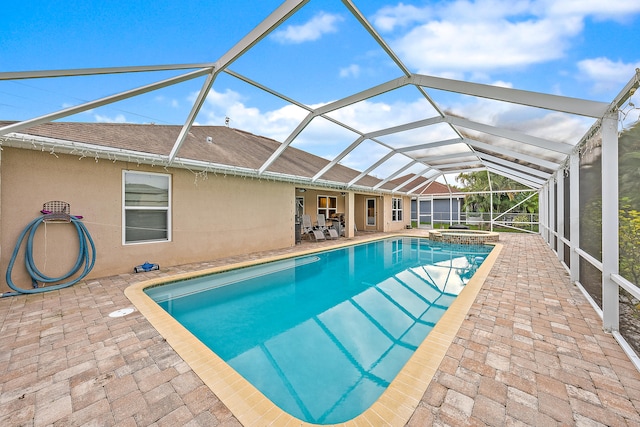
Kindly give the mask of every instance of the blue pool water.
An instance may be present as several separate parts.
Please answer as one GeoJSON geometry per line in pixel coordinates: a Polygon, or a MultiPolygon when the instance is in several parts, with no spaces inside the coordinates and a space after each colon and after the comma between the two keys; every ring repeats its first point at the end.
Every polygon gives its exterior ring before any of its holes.
{"type": "Polygon", "coordinates": [[[490,251],[492,246],[449,245],[418,238],[403,237],[382,240],[173,283],[146,289],[146,293],[199,339],[283,410],[307,422],[321,424],[339,423],[354,418],[373,404],[402,368],[458,294],[490,251]]]}

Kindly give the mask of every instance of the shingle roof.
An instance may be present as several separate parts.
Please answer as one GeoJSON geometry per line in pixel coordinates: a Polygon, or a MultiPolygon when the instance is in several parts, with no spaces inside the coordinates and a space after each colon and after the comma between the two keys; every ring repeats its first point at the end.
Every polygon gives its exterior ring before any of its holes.
{"type": "MultiPolygon", "coordinates": [[[[51,122],[28,128],[20,134],[125,150],[129,150],[156,155],[168,156],[181,130],[181,126],[171,125],[116,123],[56,122],[51,122]]],[[[223,126],[192,126],[177,154],[179,159],[187,159],[227,166],[258,170],[280,146],[280,142],[240,130],[223,126]]],[[[328,160],[293,147],[289,146],[268,169],[272,172],[310,178],[328,164],[328,160]]],[[[359,175],[359,171],[337,164],[322,176],[323,180],[343,183],[347,183],[359,175]]],[[[357,184],[367,186],[373,186],[381,180],[372,176],[364,176],[357,184]]],[[[387,182],[382,188],[388,190],[397,186],[387,182]]],[[[0,122],[0,126],[9,124],[12,122],[0,122]]]]}
{"type": "Polygon", "coordinates": [[[393,185],[390,187],[394,188],[410,180],[412,181],[398,189],[401,192],[409,192],[415,188],[419,187],[415,192],[422,195],[445,194],[450,194],[450,192],[455,192],[459,191],[455,187],[451,187],[436,181],[431,181],[424,177],[415,177],[415,174],[408,174],[389,181],[393,185]]]}

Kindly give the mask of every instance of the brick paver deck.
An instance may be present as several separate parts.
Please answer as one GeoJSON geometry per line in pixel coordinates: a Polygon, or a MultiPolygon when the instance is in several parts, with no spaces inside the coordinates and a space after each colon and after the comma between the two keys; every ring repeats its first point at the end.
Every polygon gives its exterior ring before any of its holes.
{"type": "MultiPolygon", "coordinates": [[[[600,319],[569,279],[562,266],[539,236],[503,234],[499,237],[505,246],[438,371],[407,425],[414,426],[439,425],[533,425],[640,426],[640,374],[611,336],[602,332],[600,319]]],[[[132,306],[122,291],[129,285],[142,280],[280,253],[297,251],[301,247],[193,265],[165,268],[155,272],[122,275],[92,280],[62,290],[0,299],[0,426],[57,426],[86,425],[109,426],[236,426],[240,424],[138,311],[118,319],[107,316],[113,311],[132,306]]]]}

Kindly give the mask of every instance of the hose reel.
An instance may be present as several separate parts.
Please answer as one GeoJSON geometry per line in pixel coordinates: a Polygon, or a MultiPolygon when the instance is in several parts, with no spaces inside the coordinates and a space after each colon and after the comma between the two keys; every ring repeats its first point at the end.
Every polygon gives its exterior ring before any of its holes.
{"type": "Polygon", "coordinates": [[[43,204],[42,215],[31,221],[24,229],[19,236],[8,266],[6,274],[6,281],[9,287],[16,292],[3,293],[2,296],[11,296],[21,294],[37,293],[65,288],[71,286],[84,278],[92,269],[95,263],[96,253],[95,245],[87,228],[80,220],[84,217],[70,215],[70,204],[62,201],[51,201],[43,204]],[[37,267],[33,258],[33,239],[38,228],[42,223],[57,222],[73,224],[76,230],[79,242],[79,249],[78,256],[74,265],[68,272],[58,277],[50,277],[41,272],[37,267]],[[25,267],[32,280],[32,289],[21,288],[15,285],[11,277],[14,265],[26,237],[25,256],[25,267]],[[66,282],[61,282],[70,278],[81,271],[80,275],[66,282]],[[56,283],[53,285],[41,286],[48,283],[56,283]]]}

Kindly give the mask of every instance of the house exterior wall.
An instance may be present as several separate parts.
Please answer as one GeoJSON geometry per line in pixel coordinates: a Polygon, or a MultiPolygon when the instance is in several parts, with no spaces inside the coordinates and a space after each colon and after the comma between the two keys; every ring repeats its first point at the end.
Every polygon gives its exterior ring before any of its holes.
{"type": "MultiPolygon", "coordinates": [[[[147,261],[162,265],[172,265],[209,260],[244,253],[294,246],[295,190],[293,184],[210,174],[198,177],[188,170],[147,166],[103,159],[96,162],[93,158],[59,154],[53,155],[47,152],[6,147],[2,150],[0,192],[0,269],[5,273],[19,235],[28,223],[38,216],[45,202],[59,200],[70,203],[72,215],[81,215],[96,245],[97,254],[95,266],[87,278],[108,276],[132,271],[134,267],[147,261]],[[122,245],[122,188],[123,170],[146,172],[167,173],[172,176],[171,241],[122,245]]],[[[79,246],[75,226],[63,223],[46,223],[39,226],[34,239],[34,257],[36,265],[45,275],[58,276],[68,271],[75,262],[79,246]]],[[[24,267],[24,246],[14,266],[13,283],[22,288],[30,288],[30,281],[24,267]]],[[[2,273],[1,292],[10,290],[2,273]]]]}
{"type": "Polygon", "coordinates": [[[297,192],[295,196],[304,198],[304,213],[310,215],[312,224],[316,225],[318,210],[318,196],[323,196],[336,197],[337,205],[336,212],[338,213],[345,214],[346,205],[345,204],[345,198],[340,191],[335,191],[328,189],[321,189],[305,188],[305,192],[297,192]]]}
{"type": "Polygon", "coordinates": [[[410,223],[411,205],[411,201],[410,197],[401,197],[397,195],[385,195],[383,198],[383,206],[382,213],[384,221],[384,229],[381,231],[390,232],[394,232],[402,230],[410,223]],[[392,198],[402,198],[402,221],[393,221],[392,212],[392,198]]]}
{"type": "Polygon", "coordinates": [[[382,231],[384,222],[384,206],[383,199],[377,195],[356,195],[355,202],[355,217],[357,229],[361,231],[382,231]],[[375,198],[375,226],[367,225],[367,200],[375,198]]]}
{"type": "Polygon", "coordinates": [[[410,222],[411,197],[402,197],[403,201],[403,217],[402,221],[392,221],[392,198],[397,196],[386,195],[382,196],[378,195],[372,195],[360,194],[355,196],[355,204],[354,208],[355,218],[355,223],[358,230],[371,231],[394,232],[404,229],[410,222]],[[372,198],[376,200],[376,222],[375,226],[366,226],[367,204],[367,200],[372,198]]]}

